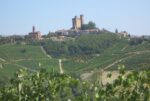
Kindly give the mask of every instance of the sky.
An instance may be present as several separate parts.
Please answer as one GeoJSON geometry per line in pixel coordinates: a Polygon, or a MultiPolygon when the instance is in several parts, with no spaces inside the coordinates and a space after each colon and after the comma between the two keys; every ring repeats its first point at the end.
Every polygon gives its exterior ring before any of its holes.
{"type": "Polygon", "coordinates": [[[114,32],[117,27],[118,31],[122,31],[126,30],[128,32],[133,35],[150,35],[150,0],[1,0],[0,3],[0,35],[23,35],[27,34],[32,31],[32,26],[34,25],[36,30],[39,31],[43,34],[47,34],[49,31],[53,32],[60,29],[68,29],[72,27],[72,19],[74,16],[78,16],[81,14],[85,15],[84,16],[84,22],[88,24],[88,21],[92,21],[96,23],[97,27],[101,28],[100,29],[104,28],[113,32],[114,32]]]}

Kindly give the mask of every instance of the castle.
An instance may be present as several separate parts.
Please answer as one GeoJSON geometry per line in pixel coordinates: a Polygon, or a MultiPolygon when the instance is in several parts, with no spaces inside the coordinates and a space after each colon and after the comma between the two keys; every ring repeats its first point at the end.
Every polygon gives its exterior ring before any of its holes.
{"type": "Polygon", "coordinates": [[[84,34],[95,33],[100,32],[100,30],[96,28],[94,29],[84,29],[83,31],[82,27],[83,25],[87,25],[88,24],[84,24],[84,16],[81,14],[79,18],[76,16],[73,18],[72,19],[72,28],[67,30],[61,29],[63,30],[57,30],[55,33],[56,35],[61,36],[66,36],[70,34],[71,35],[77,35],[84,34]]]}
{"type": "Polygon", "coordinates": [[[35,31],[35,26],[32,27],[32,32],[29,33],[29,37],[32,39],[39,40],[41,39],[41,35],[40,31],[35,31]]]}
{"type": "Polygon", "coordinates": [[[80,15],[80,19],[79,17],[78,19],[76,15],[73,19],[72,17],[72,29],[78,30],[76,29],[81,29],[81,28],[84,23],[84,16],[82,15],[80,15]]]}

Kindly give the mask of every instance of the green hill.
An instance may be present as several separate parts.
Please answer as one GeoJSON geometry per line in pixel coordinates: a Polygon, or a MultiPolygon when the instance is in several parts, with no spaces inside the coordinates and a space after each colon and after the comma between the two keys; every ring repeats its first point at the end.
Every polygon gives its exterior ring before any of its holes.
{"type": "Polygon", "coordinates": [[[124,64],[127,68],[128,69],[132,69],[137,70],[135,69],[143,68],[142,64],[144,64],[148,67],[150,66],[149,62],[150,60],[149,55],[150,57],[150,45],[146,43],[136,46],[130,46],[126,43],[127,44],[123,43],[118,43],[116,44],[112,47],[106,50],[105,51],[102,55],[95,58],[91,60],[88,67],[91,68],[95,67],[100,68],[106,68],[107,70],[110,69],[117,69],[118,65],[120,64],[124,64]],[[143,46],[147,46],[147,48],[145,47],[143,46]],[[109,65],[113,64],[112,65],[112,66],[109,65]],[[143,47],[145,48],[140,48],[143,47]]]}
{"type": "Polygon", "coordinates": [[[32,45],[10,44],[0,45],[0,82],[6,81],[11,78],[14,73],[15,73],[17,69],[23,68],[27,69],[32,72],[37,71],[41,68],[45,68],[48,71],[54,70],[55,71],[59,71],[58,59],[62,58],[62,64],[64,72],[67,73],[77,76],[79,76],[83,73],[86,72],[90,72],[96,69],[97,70],[101,69],[108,70],[116,70],[119,64],[124,64],[127,68],[125,69],[136,70],[137,70],[145,68],[150,68],[150,46],[149,41],[144,41],[141,43],[136,44],[132,45],[130,44],[130,40],[127,38],[122,38],[120,39],[116,34],[110,33],[106,32],[108,33],[82,35],[75,38],[75,40],[61,41],[44,40],[40,42],[41,44],[32,45]],[[52,58],[48,57],[47,52],[51,57],[52,55],[52,58]]]}
{"type": "Polygon", "coordinates": [[[56,59],[50,59],[42,50],[40,46],[28,45],[9,44],[5,44],[7,45],[1,45],[0,48],[0,80],[5,81],[7,81],[7,79],[10,79],[18,69],[22,68],[27,69],[30,71],[34,71],[38,70],[42,67],[46,68],[49,72],[50,71],[54,68],[56,71],[58,68],[58,60],[56,59]]]}
{"type": "Polygon", "coordinates": [[[23,59],[30,59],[43,58],[47,58],[42,52],[40,48],[40,46],[23,45],[16,44],[12,45],[11,44],[7,44],[5,45],[1,45],[0,48],[0,58],[1,58],[8,61],[23,59]]]}
{"type": "Polygon", "coordinates": [[[116,34],[110,33],[102,33],[100,34],[92,34],[82,35],[78,37],[73,41],[64,42],[60,42],[48,41],[43,43],[44,46],[48,53],[54,57],[55,58],[60,57],[64,57],[68,59],[64,61],[63,60],[63,64],[65,71],[72,73],[79,74],[77,73],[81,74],[84,72],[93,71],[91,70],[95,69],[116,70],[119,64],[124,64],[127,68],[125,69],[136,70],[144,68],[149,68],[150,64],[149,65],[150,46],[149,41],[145,41],[145,40],[138,42],[139,37],[133,44],[130,43],[134,40],[127,38],[119,38],[116,34]]]}

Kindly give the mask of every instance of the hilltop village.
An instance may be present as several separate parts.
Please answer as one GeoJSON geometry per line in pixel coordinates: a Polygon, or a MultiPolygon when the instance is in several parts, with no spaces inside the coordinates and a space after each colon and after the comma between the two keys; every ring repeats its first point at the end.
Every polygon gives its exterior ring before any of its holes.
{"type": "Polygon", "coordinates": [[[61,29],[57,30],[54,32],[49,32],[48,34],[44,34],[35,28],[37,27],[33,25],[31,31],[25,35],[18,35],[4,36],[0,36],[0,42],[1,44],[10,43],[20,43],[25,44],[26,42],[33,41],[38,41],[48,39],[55,41],[59,41],[72,40],[76,37],[81,35],[90,34],[96,34],[107,33],[111,33],[115,34],[120,38],[128,38],[128,40],[132,39],[136,41],[134,42],[140,42],[136,40],[145,40],[150,39],[150,36],[135,36],[131,35],[126,31],[121,31],[119,32],[117,28],[114,33],[106,29],[102,28],[103,29],[98,28],[94,22],[90,21],[87,23],[85,23],[84,15],[80,15],[78,18],[78,16],[74,16],[71,21],[72,25],[69,29],[61,29]]]}
{"type": "MultiPolygon", "coordinates": [[[[84,21],[84,15],[80,15],[80,17],[74,16],[76,17],[72,18],[72,26],[71,28],[67,30],[63,29],[58,30],[54,32],[50,32],[49,35],[54,37],[51,38],[54,39],[58,39],[62,40],[64,37],[71,36],[77,36],[83,34],[98,33],[105,31],[106,31],[110,32],[109,31],[105,29],[101,29],[101,30],[98,28],[97,28],[95,23],[91,21],[88,22],[88,24],[85,24],[84,21]]],[[[32,27],[32,32],[29,32],[28,36],[30,39],[37,40],[42,40],[44,37],[43,38],[40,31],[35,31],[35,26],[32,27]]],[[[116,32],[120,37],[126,37],[130,35],[125,31],[121,31],[120,33],[116,32]]]]}

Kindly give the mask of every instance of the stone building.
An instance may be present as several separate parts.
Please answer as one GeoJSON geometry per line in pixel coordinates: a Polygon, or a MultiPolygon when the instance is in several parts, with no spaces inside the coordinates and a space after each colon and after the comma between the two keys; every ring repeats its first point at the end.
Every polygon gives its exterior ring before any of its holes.
{"type": "Polygon", "coordinates": [[[62,30],[58,30],[54,33],[58,36],[61,36],[68,35],[68,30],[63,29],[62,30]]]}
{"type": "Polygon", "coordinates": [[[84,16],[82,15],[80,15],[80,19],[79,17],[78,19],[76,15],[73,19],[72,17],[72,28],[76,30],[77,29],[81,29],[81,27],[84,23],[84,16]]]}
{"type": "Polygon", "coordinates": [[[120,37],[127,37],[129,35],[126,31],[122,31],[119,33],[120,37]]]}
{"type": "Polygon", "coordinates": [[[29,37],[32,39],[39,40],[41,39],[41,35],[40,31],[35,31],[35,26],[32,27],[32,32],[29,33],[29,37]]]}

